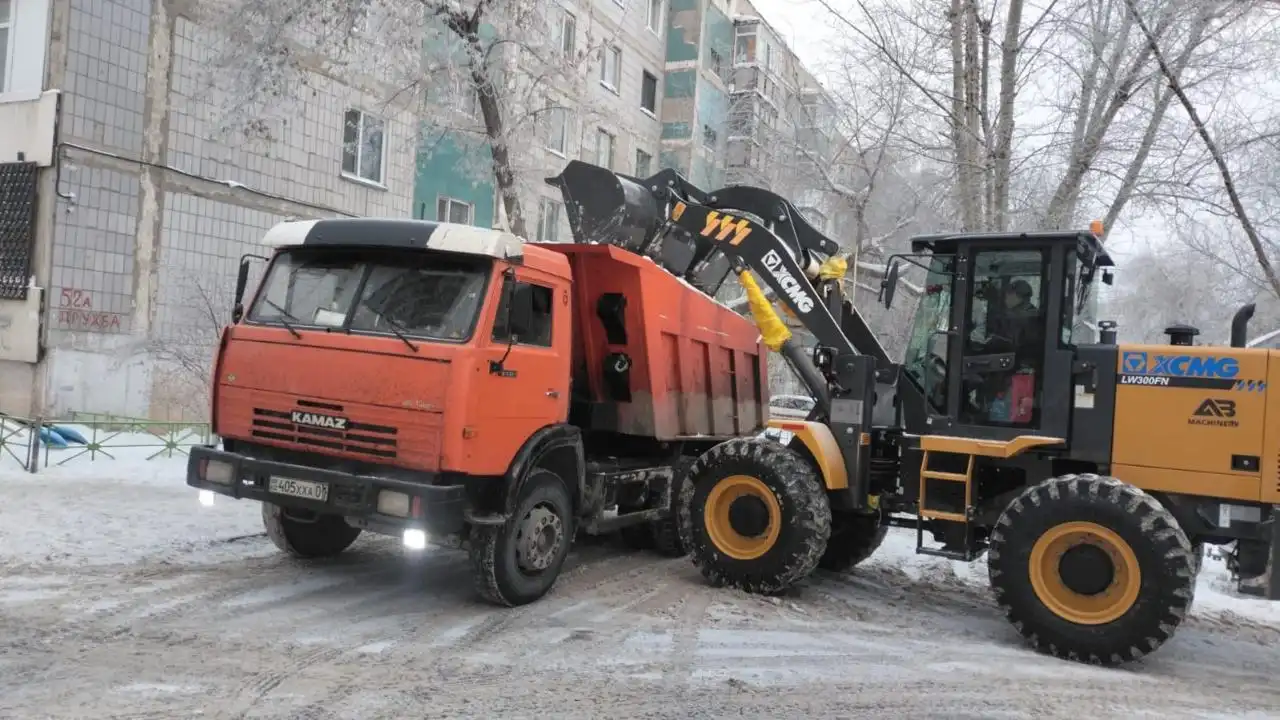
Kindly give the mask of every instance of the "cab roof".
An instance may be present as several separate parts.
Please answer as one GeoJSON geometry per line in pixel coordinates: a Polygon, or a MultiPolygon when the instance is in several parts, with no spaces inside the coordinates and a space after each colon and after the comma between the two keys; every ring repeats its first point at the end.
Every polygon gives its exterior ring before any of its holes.
{"type": "Polygon", "coordinates": [[[520,261],[524,255],[524,241],[508,232],[469,225],[400,218],[337,218],[329,219],[281,222],[270,229],[262,239],[262,244],[274,248],[290,246],[357,246],[433,250],[485,256],[514,261],[520,261]]]}
{"type": "Polygon", "coordinates": [[[1088,231],[1033,231],[1025,232],[947,233],[916,236],[911,239],[912,253],[930,252],[934,254],[954,254],[961,246],[982,242],[1029,242],[1070,243],[1078,246],[1092,258],[1092,264],[1096,267],[1112,267],[1114,263],[1096,235],[1088,231]]]}

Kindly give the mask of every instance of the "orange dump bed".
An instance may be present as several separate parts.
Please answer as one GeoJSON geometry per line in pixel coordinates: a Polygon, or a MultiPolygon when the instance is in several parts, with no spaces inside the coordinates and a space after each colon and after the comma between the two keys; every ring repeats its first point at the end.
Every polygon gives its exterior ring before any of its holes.
{"type": "Polygon", "coordinates": [[[767,352],[753,323],[681,281],[644,257],[610,245],[548,244],[542,246],[567,255],[572,269],[574,293],[573,394],[570,421],[587,429],[668,440],[696,437],[726,438],[758,432],[767,422],[767,352]]]}

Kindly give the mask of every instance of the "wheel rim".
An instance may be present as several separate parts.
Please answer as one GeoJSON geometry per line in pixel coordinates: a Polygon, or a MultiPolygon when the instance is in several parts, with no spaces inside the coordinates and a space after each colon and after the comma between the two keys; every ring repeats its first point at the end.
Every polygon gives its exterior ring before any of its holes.
{"type": "Polygon", "coordinates": [[[1092,522],[1069,522],[1051,528],[1038,539],[1032,549],[1029,562],[1030,577],[1034,591],[1042,603],[1062,619],[1078,624],[1099,625],[1111,622],[1123,616],[1136,603],[1141,583],[1141,572],[1136,555],[1130,545],[1114,531],[1092,522]]]}
{"type": "Polygon", "coordinates": [[[521,570],[530,573],[538,573],[546,570],[553,563],[563,541],[563,523],[558,515],[546,505],[537,505],[527,513],[518,527],[516,535],[516,546],[517,562],[521,570]]]}
{"type": "Polygon", "coordinates": [[[723,478],[712,488],[705,505],[704,522],[711,541],[720,552],[736,560],[753,560],[766,554],[776,543],[781,528],[781,506],[772,491],[758,478],[742,475],[723,478]]]}

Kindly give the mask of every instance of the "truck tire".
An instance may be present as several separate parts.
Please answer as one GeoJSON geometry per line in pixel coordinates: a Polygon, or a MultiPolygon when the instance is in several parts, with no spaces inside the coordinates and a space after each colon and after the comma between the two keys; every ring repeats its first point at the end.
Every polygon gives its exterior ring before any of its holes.
{"type": "Polygon", "coordinates": [[[1027,489],[1005,509],[992,531],[989,549],[989,576],[996,600],[1016,629],[1038,651],[1065,659],[1103,665],[1119,665],[1153,652],[1172,636],[1194,600],[1195,578],[1191,544],[1173,516],[1156,499],[1137,488],[1110,477],[1082,474],[1052,478],[1027,489]]]}
{"type": "Polygon", "coordinates": [[[360,529],[348,525],[343,517],[338,515],[316,514],[312,521],[289,516],[282,507],[266,502],[262,502],[262,515],[264,526],[268,536],[278,549],[298,558],[323,558],[337,555],[351,546],[361,533],[360,529]]]}
{"type": "Polygon", "coordinates": [[[825,570],[836,572],[848,571],[868,558],[879,548],[887,534],[889,527],[883,523],[879,513],[873,515],[851,512],[833,512],[831,534],[825,551],[819,561],[818,567],[825,570]]]}
{"type": "Polygon", "coordinates": [[[814,467],[799,454],[774,442],[742,437],[719,444],[700,457],[691,470],[678,507],[681,540],[689,550],[693,563],[713,585],[734,587],[752,593],[771,594],[781,592],[813,571],[825,550],[831,530],[831,509],[814,467]]]}
{"type": "Polygon", "coordinates": [[[567,557],[575,532],[572,500],[563,480],[556,474],[543,468],[534,468],[517,494],[514,510],[503,525],[472,525],[469,534],[469,552],[476,590],[484,600],[502,606],[512,607],[531,603],[546,594],[554,584],[567,557]]]}

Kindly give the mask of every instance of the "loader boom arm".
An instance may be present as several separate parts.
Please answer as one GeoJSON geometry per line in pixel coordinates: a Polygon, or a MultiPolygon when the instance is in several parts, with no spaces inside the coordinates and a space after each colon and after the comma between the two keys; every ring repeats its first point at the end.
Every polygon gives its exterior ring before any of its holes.
{"type": "MultiPolygon", "coordinates": [[[[897,370],[856,309],[845,300],[842,285],[847,261],[837,255],[840,246],[811,226],[792,203],[765,189],[738,185],[706,194],[671,169],[645,179],[620,176],[600,167],[573,160],[561,176],[547,180],[562,189],[575,238],[580,242],[612,242],[649,256],[673,257],[655,244],[682,243],[692,250],[679,268],[666,264],[667,270],[696,282],[720,255],[738,273],[749,270],[762,277],[780,301],[816,340],[821,351],[808,358],[801,345],[767,335],[768,315],[774,312],[761,294],[752,305],[767,343],[786,358],[817,400],[813,418],[825,420],[840,447],[849,480],[849,503],[857,509],[867,502],[870,435],[877,396],[877,370],[886,383],[896,382],[897,370]]],[[[698,289],[713,295],[719,282],[713,278],[698,289]]],[[[743,283],[749,297],[760,290],[750,281],[743,283]]]]}

